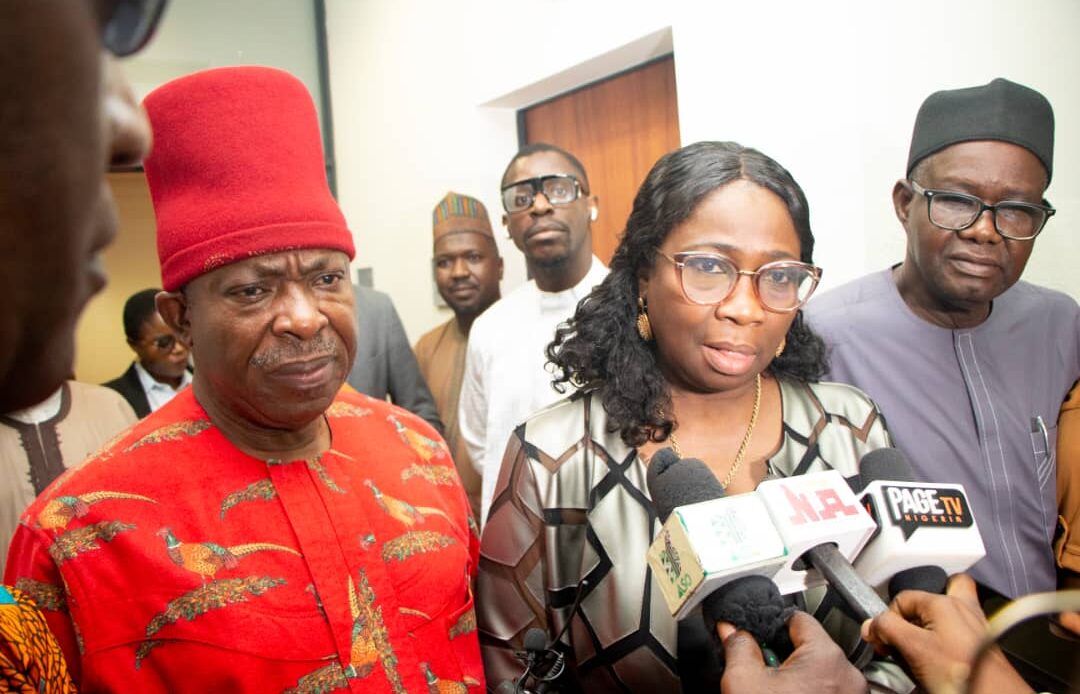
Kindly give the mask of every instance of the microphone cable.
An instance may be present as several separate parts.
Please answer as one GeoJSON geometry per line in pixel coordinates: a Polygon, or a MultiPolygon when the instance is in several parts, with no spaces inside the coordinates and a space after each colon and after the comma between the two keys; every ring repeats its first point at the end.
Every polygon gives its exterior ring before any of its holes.
{"type": "Polygon", "coordinates": [[[1055,591],[1031,594],[1013,601],[994,614],[988,621],[987,632],[972,661],[966,680],[956,691],[960,694],[967,694],[978,670],[1001,637],[1016,626],[1035,617],[1067,611],[1080,611],[1080,589],[1073,590],[1055,591]]]}

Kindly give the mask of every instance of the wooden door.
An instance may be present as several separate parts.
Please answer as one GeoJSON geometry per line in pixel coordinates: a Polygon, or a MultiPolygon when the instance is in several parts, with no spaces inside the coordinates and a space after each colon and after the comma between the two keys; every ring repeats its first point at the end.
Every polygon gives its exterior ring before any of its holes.
{"type": "Polygon", "coordinates": [[[135,356],[127,344],[123,329],[122,314],[124,305],[130,295],[147,288],[161,288],[161,276],[156,245],[156,223],[148,186],[143,171],[109,173],[107,178],[115,199],[119,220],[117,239],[102,254],[109,281],[104,291],[91,300],[81,318],[76,337],[75,378],[83,382],[99,383],[118,377],[126,370],[135,356]]]}
{"type": "Polygon", "coordinates": [[[608,264],[621,236],[638,188],[652,166],[660,156],[680,146],[673,57],[668,56],[581,88],[524,110],[521,118],[523,143],[545,142],[559,146],[575,155],[585,166],[592,192],[599,197],[599,217],[592,225],[593,250],[603,262],[608,264]]]}

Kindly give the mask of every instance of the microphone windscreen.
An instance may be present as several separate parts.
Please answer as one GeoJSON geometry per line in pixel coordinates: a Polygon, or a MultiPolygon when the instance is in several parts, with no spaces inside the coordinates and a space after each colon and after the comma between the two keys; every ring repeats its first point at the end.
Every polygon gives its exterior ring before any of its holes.
{"type": "Polygon", "coordinates": [[[652,489],[658,476],[665,474],[668,469],[679,462],[681,458],[671,447],[666,447],[655,452],[649,461],[646,478],[648,488],[652,489]]]}
{"type": "Polygon", "coordinates": [[[740,629],[748,631],[759,644],[768,644],[782,661],[794,650],[787,629],[787,621],[796,608],[786,604],[779,592],[777,585],[769,578],[761,575],[748,575],[723,585],[705,598],[702,604],[702,614],[708,631],[715,635],[716,624],[720,621],[725,621],[740,629]]]}
{"type": "Polygon", "coordinates": [[[938,594],[944,594],[948,583],[948,576],[945,570],[939,566],[927,565],[911,568],[897,573],[889,580],[888,593],[890,601],[901,591],[912,589],[938,594]]]}
{"type": "Polygon", "coordinates": [[[545,631],[537,627],[533,627],[528,630],[525,635],[523,641],[524,650],[529,651],[545,651],[548,647],[547,635],[545,631]]]}
{"type": "Polygon", "coordinates": [[[914,475],[912,468],[905,455],[896,448],[887,447],[873,450],[864,455],[859,464],[859,488],[854,490],[857,494],[864,490],[871,482],[880,481],[915,482],[914,475]]]}
{"type": "Polygon", "coordinates": [[[723,497],[725,491],[712,472],[701,460],[693,458],[680,459],[669,447],[658,451],[652,457],[646,479],[650,495],[661,522],[665,522],[674,508],[681,506],[707,501],[723,497]]]}

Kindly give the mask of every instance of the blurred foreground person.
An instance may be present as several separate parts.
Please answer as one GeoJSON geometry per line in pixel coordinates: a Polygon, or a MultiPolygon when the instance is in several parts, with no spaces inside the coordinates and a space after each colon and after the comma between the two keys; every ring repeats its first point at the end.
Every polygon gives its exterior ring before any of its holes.
{"type": "MultiPolygon", "coordinates": [[[[0,94],[5,95],[0,115],[0,290],[5,298],[0,314],[0,413],[36,405],[58,389],[73,369],[75,326],[84,306],[105,282],[99,254],[116,234],[116,217],[105,173],[110,165],[137,165],[149,149],[149,131],[143,114],[111,56],[133,54],[149,40],[164,8],[165,1],[139,3],[134,13],[129,5],[105,1],[38,0],[36,2],[0,2],[0,94]],[[40,278],[48,278],[49,291],[42,291],[40,278]]],[[[60,608],[54,589],[24,580],[16,591],[0,587],[0,689],[55,694],[75,691],[56,643],[23,590],[33,594],[38,606],[60,608]]]]}

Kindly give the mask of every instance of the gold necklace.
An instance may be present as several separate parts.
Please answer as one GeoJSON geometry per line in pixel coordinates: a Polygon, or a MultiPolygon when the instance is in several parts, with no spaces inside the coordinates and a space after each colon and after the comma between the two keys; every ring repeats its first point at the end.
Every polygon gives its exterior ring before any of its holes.
{"type": "MultiPolygon", "coordinates": [[[[744,458],[758,418],[759,413],[762,388],[761,384],[762,380],[759,372],[755,380],[755,398],[750,422],[737,452],[733,463],[724,479],[720,484],[722,489],[726,489],[731,483],[738,471],[744,458]]],[[[681,458],[682,452],[674,433],[670,433],[668,438],[675,453],[681,458]]]]}

